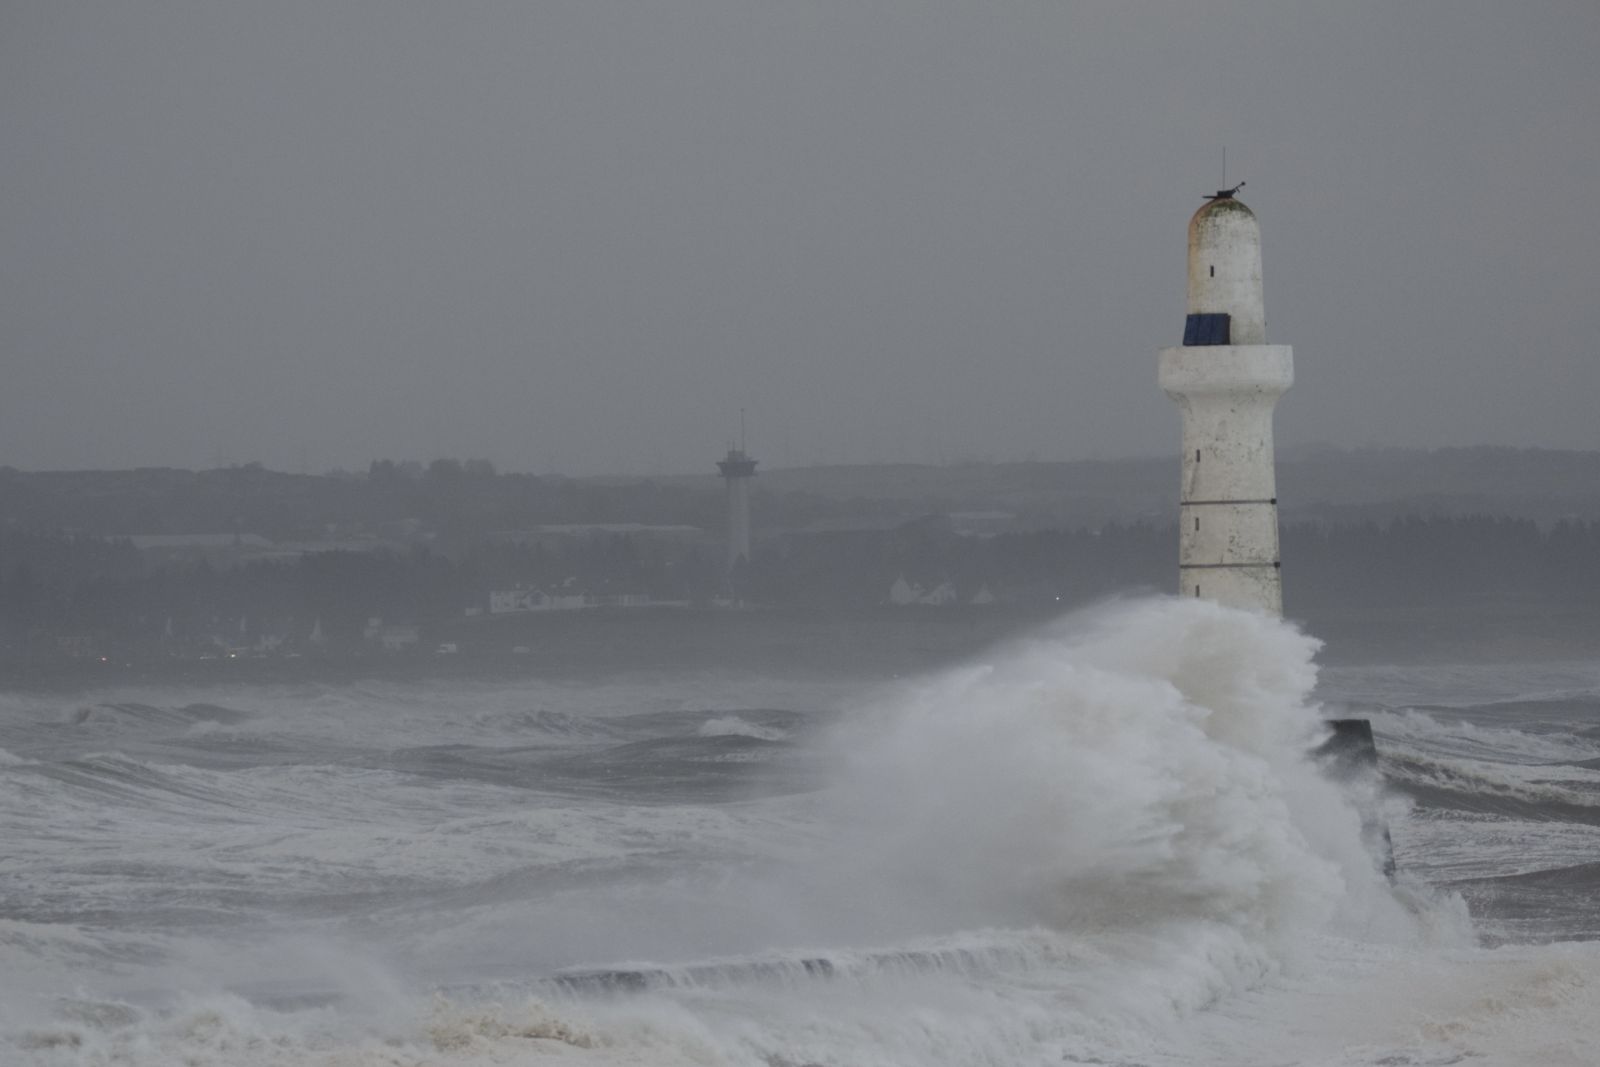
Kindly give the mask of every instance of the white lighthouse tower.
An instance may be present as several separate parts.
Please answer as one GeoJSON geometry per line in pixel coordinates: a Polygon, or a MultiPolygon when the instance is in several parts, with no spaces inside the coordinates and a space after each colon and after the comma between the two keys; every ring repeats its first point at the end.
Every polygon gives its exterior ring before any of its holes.
{"type": "Polygon", "coordinates": [[[1293,382],[1292,348],[1266,343],[1259,228],[1254,214],[1235,197],[1238,187],[1216,193],[1190,220],[1188,234],[1188,309],[1183,344],[1160,351],[1159,385],[1179,405],[1183,422],[1182,482],[1180,495],[1179,562],[1180,594],[1281,615],[1282,601],[1272,423],[1274,405],[1293,382]]]}
{"type": "Polygon", "coordinates": [[[730,448],[725,458],[717,464],[726,485],[727,517],[727,547],[726,572],[731,573],[742,558],[747,564],[750,556],[750,529],[749,484],[758,462],[748,457],[741,442],[740,448],[730,448]]]}

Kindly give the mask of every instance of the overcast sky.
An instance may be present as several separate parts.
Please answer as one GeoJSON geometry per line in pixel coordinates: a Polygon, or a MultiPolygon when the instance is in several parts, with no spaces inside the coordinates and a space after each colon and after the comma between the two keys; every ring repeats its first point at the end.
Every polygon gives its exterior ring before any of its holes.
{"type": "Polygon", "coordinates": [[[1592,0],[940,3],[927,0],[375,1],[2,0],[0,16],[0,463],[27,469],[262,462],[283,470],[365,467],[372,458],[488,457],[505,471],[642,474],[708,470],[748,414],[750,452],[767,464],[1087,458],[1176,453],[1179,417],[1155,383],[1156,350],[1182,338],[1186,218],[1226,176],[1262,220],[1269,340],[1294,345],[1298,381],[1277,410],[1280,443],[1439,445],[1485,443],[1600,449],[1600,4],[1592,0]]]}

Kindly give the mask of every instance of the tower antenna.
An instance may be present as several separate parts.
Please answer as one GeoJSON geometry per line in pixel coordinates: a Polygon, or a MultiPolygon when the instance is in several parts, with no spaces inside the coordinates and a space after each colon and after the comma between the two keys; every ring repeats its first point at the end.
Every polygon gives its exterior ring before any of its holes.
{"type": "Polygon", "coordinates": [[[745,451],[746,445],[745,408],[741,407],[740,412],[741,431],[740,442],[740,450],[742,454],[745,451]]]}

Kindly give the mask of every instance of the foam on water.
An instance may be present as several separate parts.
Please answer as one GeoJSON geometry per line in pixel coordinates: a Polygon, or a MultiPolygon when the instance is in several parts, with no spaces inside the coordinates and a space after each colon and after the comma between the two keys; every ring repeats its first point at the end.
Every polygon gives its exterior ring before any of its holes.
{"type": "Polygon", "coordinates": [[[698,736],[705,737],[739,736],[771,741],[783,740],[787,735],[783,730],[753,724],[736,715],[729,715],[709,719],[698,728],[698,736]]]}
{"type": "Polygon", "coordinates": [[[1485,725],[1462,718],[1466,711],[1459,711],[1447,722],[1438,712],[1431,714],[1410,707],[1398,710],[1373,714],[1374,726],[1385,738],[1440,756],[1474,759],[1490,758],[1497,763],[1539,765],[1557,763],[1572,764],[1600,757],[1600,741],[1566,730],[1535,733],[1527,729],[1485,725]]]}
{"type": "MultiPolygon", "coordinates": [[[[1457,900],[1418,883],[1390,887],[1365,847],[1351,792],[1324,779],[1306,755],[1325,732],[1314,699],[1316,642],[1285,624],[1195,601],[1141,601],[1081,614],[969,664],[851,700],[788,689],[789,703],[840,712],[820,731],[786,714],[750,712],[775,700],[747,677],[718,693],[715,681],[524,689],[439,685],[217,696],[230,715],[143,713],[134,702],[30,734],[13,714],[0,736],[49,768],[0,761],[0,816],[26,816],[16,852],[0,859],[0,885],[17,910],[0,927],[0,1061],[34,1065],[504,1065],[562,1060],[601,1064],[1256,1064],[1593,1063],[1600,959],[1590,945],[1476,949],[1457,900]],[[176,890],[210,919],[163,913],[160,892],[176,890]],[[217,735],[237,732],[242,749],[221,761],[217,735]]],[[[1424,752],[1440,723],[1408,718],[1407,753],[1424,752]]]]}

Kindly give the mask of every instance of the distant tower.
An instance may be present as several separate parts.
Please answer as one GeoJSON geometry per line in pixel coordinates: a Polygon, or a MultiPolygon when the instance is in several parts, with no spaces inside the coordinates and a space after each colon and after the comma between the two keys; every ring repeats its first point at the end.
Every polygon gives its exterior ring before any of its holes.
{"type": "Polygon", "coordinates": [[[1188,312],[1182,346],[1160,351],[1159,385],[1179,405],[1183,422],[1183,442],[1179,550],[1180,595],[1206,598],[1228,605],[1281,615],[1282,601],[1272,423],[1274,405],[1293,382],[1292,348],[1266,343],[1259,228],[1253,213],[1233,196],[1237,189],[1220,191],[1191,217],[1188,232],[1188,312]]]}
{"type": "Polygon", "coordinates": [[[758,462],[748,457],[744,449],[743,416],[741,411],[741,439],[739,448],[730,448],[725,459],[716,464],[726,484],[728,524],[726,570],[730,573],[741,558],[748,562],[750,555],[749,483],[755,472],[758,462]]]}

